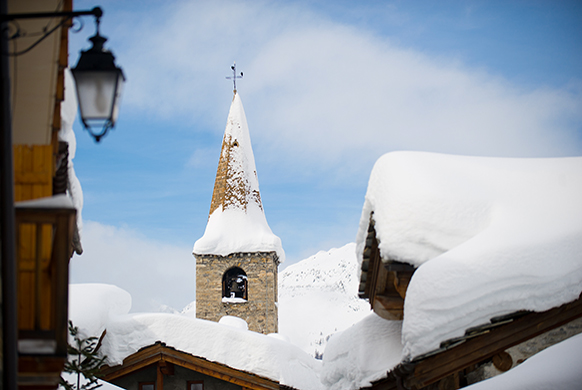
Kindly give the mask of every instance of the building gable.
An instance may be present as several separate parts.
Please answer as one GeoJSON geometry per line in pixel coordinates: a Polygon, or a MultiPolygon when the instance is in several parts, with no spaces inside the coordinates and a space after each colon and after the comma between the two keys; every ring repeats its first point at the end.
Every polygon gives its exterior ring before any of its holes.
{"type": "Polygon", "coordinates": [[[148,346],[125,358],[122,365],[109,367],[105,366],[101,368],[102,379],[111,383],[127,389],[139,389],[139,383],[155,382],[155,390],[185,388],[188,382],[203,381],[205,390],[219,389],[239,389],[272,390],[279,389],[279,383],[250,373],[237,370],[222,364],[214,362],[168,347],[164,343],[158,342],[156,344],[148,346]]]}

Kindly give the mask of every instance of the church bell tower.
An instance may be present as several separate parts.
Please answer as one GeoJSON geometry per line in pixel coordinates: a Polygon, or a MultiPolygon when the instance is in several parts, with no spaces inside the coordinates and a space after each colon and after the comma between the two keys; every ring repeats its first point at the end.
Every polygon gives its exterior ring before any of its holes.
{"type": "Polygon", "coordinates": [[[285,259],[280,238],[273,234],[266,220],[261,200],[255,164],[247,122],[241,100],[235,89],[226,125],[211,203],[209,217],[204,235],[194,244],[193,253],[196,259],[196,318],[217,321],[225,315],[238,316],[248,323],[250,330],[266,334],[278,332],[278,311],[277,307],[278,287],[278,265],[285,259]]]}

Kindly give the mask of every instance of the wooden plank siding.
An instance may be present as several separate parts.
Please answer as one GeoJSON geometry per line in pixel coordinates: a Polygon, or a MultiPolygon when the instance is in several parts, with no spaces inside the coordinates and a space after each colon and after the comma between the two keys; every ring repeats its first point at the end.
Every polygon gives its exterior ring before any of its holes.
{"type": "Polygon", "coordinates": [[[52,196],[52,179],[55,168],[53,145],[14,145],[13,149],[14,161],[14,178],[15,182],[14,191],[14,196],[15,202],[36,199],[44,197],[52,196]]]}
{"type": "Polygon", "coordinates": [[[51,329],[54,323],[51,313],[51,302],[54,289],[51,282],[51,256],[53,236],[53,228],[51,224],[23,223],[18,225],[17,238],[19,245],[17,249],[18,257],[18,295],[19,299],[18,312],[18,326],[20,330],[30,330],[37,329],[46,330],[51,329]]]}
{"type": "Polygon", "coordinates": [[[17,246],[18,280],[18,319],[19,339],[26,339],[49,338],[57,341],[55,355],[66,356],[68,292],[68,261],[72,253],[72,242],[73,232],[76,221],[76,209],[36,208],[16,207],[17,242],[22,243],[22,234],[33,239],[29,246],[17,246]]]}

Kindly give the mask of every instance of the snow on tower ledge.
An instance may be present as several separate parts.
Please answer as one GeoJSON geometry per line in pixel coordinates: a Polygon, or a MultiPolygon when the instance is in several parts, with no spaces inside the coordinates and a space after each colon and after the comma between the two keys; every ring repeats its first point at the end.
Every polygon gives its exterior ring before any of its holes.
{"type": "Polygon", "coordinates": [[[199,255],[217,255],[226,256],[233,253],[258,252],[276,252],[280,262],[283,262],[285,257],[280,238],[273,234],[265,217],[261,201],[258,181],[248,127],[242,103],[239,95],[235,92],[228,116],[212,200],[209,218],[204,235],[194,244],[193,253],[199,255]]]}

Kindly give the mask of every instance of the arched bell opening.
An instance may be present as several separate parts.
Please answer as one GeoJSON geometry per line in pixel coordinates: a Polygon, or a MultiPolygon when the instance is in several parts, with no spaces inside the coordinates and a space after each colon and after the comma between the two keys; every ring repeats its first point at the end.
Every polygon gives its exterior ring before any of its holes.
{"type": "Polygon", "coordinates": [[[226,271],[223,275],[222,282],[222,298],[233,299],[237,298],[241,299],[248,300],[248,281],[246,273],[241,268],[237,267],[232,267],[226,271]]]}

